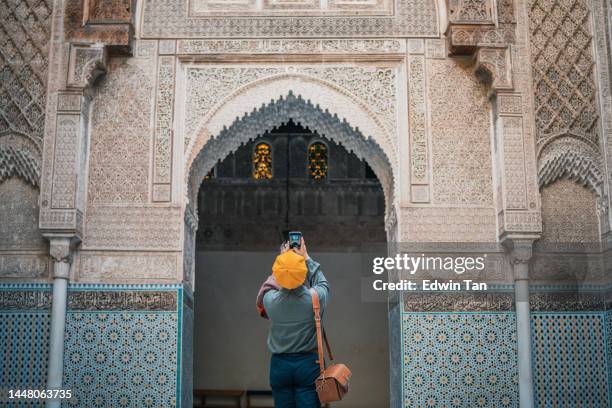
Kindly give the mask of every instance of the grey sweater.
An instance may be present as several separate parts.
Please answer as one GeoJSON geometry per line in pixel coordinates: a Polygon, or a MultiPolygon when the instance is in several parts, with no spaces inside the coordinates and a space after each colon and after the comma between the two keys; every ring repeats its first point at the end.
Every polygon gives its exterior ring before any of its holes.
{"type": "MultiPolygon", "coordinates": [[[[311,295],[307,286],[303,285],[295,289],[291,290],[284,289],[268,291],[265,295],[263,301],[265,309],[271,321],[271,325],[267,342],[269,350],[273,353],[283,353],[316,352],[317,346],[315,322],[311,295]]],[[[319,295],[322,317],[329,298],[329,285],[320,268],[320,264],[309,258],[306,262],[308,270],[307,280],[310,286],[316,289],[319,295]]]]}

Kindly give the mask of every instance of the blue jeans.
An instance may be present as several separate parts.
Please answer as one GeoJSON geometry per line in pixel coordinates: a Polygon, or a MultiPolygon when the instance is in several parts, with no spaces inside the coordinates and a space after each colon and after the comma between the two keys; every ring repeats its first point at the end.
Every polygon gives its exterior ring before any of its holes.
{"type": "Polygon", "coordinates": [[[271,358],[270,367],[270,383],[273,395],[275,408],[320,408],[320,404],[315,387],[315,381],[321,372],[317,361],[318,357],[316,353],[301,353],[273,354],[271,358]]]}

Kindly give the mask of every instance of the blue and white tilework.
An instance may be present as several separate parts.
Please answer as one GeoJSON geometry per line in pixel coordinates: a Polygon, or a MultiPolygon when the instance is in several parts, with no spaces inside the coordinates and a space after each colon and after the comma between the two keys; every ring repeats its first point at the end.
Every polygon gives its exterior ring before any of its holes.
{"type": "Polygon", "coordinates": [[[518,406],[517,359],[515,319],[513,313],[404,313],[402,322],[404,371],[403,376],[403,406],[419,408],[434,407],[483,407],[498,408],[518,406]]]}
{"type": "Polygon", "coordinates": [[[594,408],[610,406],[608,399],[608,359],[607,355],[605,314],[598,312],[592,313],[533,313],[532,318],[532,335],[533,367],[536,407],[576,408],[585,407],[594,408]]]}

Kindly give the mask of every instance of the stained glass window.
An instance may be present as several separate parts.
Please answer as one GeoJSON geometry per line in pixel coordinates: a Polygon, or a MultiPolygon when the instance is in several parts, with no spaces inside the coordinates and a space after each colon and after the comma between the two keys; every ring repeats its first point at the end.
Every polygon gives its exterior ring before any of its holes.
{"type": "Polygon", "coordinates": [[[308,170],[310,178],[316,180],[321,180],[327,178],[328,163],[328,159],[327,146],[323,143],[319,142],[315,142],[309,146],[308,153],[308,170]]]}
{"type": "Polygon", "coordinates": [[[215,168],[213,167],[204,177],[204,181],[207,181],[213,179],[215,176],[215,168]]]}
{"type": "Polygon", "coordinates": [[[256,145],[253,154],[253,177],[259,180],[272,179],[272,150],[270,145],[262,142],[256,145]]]}

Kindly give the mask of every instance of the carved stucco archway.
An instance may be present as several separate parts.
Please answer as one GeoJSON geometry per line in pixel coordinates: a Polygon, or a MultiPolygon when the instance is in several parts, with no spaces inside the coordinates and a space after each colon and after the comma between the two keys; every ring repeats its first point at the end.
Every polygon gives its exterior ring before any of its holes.
{"type": "Polygon", "coordinates": [[[184,280],[194,288],[194,278],[195,232],[198,226],[197,209],[197,196],[202,179],[215,164],[245,143],[291,119],[354,152],[358,157],[367,161],[379,179],[385,196],[385,226],[389,237],[393,237],[396,224],[394,204],[397,194],[397,152],[396,129],[388,129],[363,101],[342,88],[318,79],[302,75],[284,74],[261,79],[238,89],[222,100],[204,116],[196,136],[187,147],[185,165],[185,221],[183,266],[184,280]]]}
{"type": "MultiPolygon", "coordinates": [[[[322,80],[302,75],[287,74],[265,78],[238,89],[222,100],[204,116],[195,138],[187,146],[185,154],[185,215],[183,269],[183,280],[188,288],[195,289],[195,237],[198,224],[197,209],[198,193],[202,180],[217,161],[223,159],[242,145],[287,122],[291,120],[343,146],[368,162],[381,184],[385,198],[385,226],[389,241],[395,240],[397,226],[395,212],[395,197],[400,196],[397,192],[397,130],[387,128],[382,120],[361,100],[344,89],[322,80]]],[[[182,360],[189,372],[193,372],[193,359],[182,360]]],[[[183,393],[191,393],[192,384],[184,384],[183,393]]],[[[397,325],[399,321],[393,320],[390,324],[397,325]]],[[[183,323],[187,326],[191,323],[187,321],[183,323]]]]}
{"type": "Polygon", "coordinates": [[[348,91],[330,82],[300,74],[282,74],[261,79],[235,90],[204,116],[196,136],[187,147],[185,171],[186,179],[185,190],[188,210],[196,214],[197,194],[201,180],[217,161],[224,158],[243,144],[291,119],[354,152],[358,157],[367,161],[381,182],[385,196],[386,208],[386,218],[390,216],[392,205],[397,194],[397,152],[396,129],[391,129],[370,109],[366,103],[348,91]]]}

